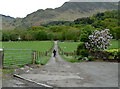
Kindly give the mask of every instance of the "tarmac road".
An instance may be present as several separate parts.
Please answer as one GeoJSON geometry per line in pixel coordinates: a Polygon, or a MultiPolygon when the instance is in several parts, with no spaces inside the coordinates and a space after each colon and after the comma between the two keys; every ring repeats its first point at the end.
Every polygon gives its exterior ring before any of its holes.
{"type": "MultiPolygon", "coordinates": [[[[29,72],[22,74],[19,75],[27,79],[29,79],[35,81],[39,83],[41,83],[53,86],[54,87],[118,87],[118,63],[108,62],[90,62],[72,63],[68,62],[61,58],[61,57],[58,53],[57,41],[56,43],[55,41],[55,48],[57,51],[57,53],[56,57],[51,56],[51,58],[48,63],[44,66],[31,70],[29,72]]],[[[8,81],[4,86],[14,86],[16,85],[12,83],[18,83],[18,85],[22,84],[21,85],[20,87],[24,87],[24,83],[22,82],[17,81],[12,79],[11,84],[8,81]]],[[[38,86],[33,86],[36,87],[38,86]]]]}
{"type": "Polygon", "coordinates": [[[63,59],[62,59],[58,53],[57,41],[56,43],[55,41],[55,49],[57,50],[57,54],[56,57],[54,57],[52,56],[50,60],[46,65],[41,67],[41,68],[33,70],[26,74],[21,74],[21,76],[26,78],[29,79],[34,80],[34,81],[43,83],[56,87],[118,87],[118,63],[102,62],[89,62],[75,63],[71,63],[67,62],[63,59]]]}

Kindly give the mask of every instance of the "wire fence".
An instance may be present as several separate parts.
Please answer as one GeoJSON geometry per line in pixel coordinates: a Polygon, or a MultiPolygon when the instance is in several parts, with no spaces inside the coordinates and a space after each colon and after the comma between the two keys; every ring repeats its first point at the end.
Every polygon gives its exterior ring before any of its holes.
{"type": "Polygon", "coordinates": [[[33,62],[34,60],[33,64],[34,63],[41,60],[42,59],[43,59],[48,56],[50,56],[54,47],[54,44],[48,51],[42,52],[38,51],[34,51],[33,55],[34,53],[34,59],[33,62]]]}
{"type": "Polygon", "coordinates": [[[34,52],[30,49],[4,49],[3,53],[4,52],[3,66],[4,67],[15,66],[20,65],[31,64],[32,62],[33,55],[32,57],[33,53],[34,52]]]}
{"type": "Polygon", "coordinates": [[[41,60],[45,57],[49,56],[51,53],[53,49],[54,45],[47,51],[43,52],[42,52],[34,50],[28,49],[4,49],[1,53],[0,51],[0,56],[2,60],[0,62],[1,63],[0,66],[4,67],[2,68],[11,67],[18,66],[28,64],[36,64],[36,61],[40,61],[41,60]]]}

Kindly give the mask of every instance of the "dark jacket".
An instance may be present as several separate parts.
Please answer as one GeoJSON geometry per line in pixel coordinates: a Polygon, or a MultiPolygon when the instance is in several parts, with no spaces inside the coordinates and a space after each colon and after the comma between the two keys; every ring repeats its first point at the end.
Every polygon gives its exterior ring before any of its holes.
{"type": "Polygon", "coordinates": [[[56,50],[53,50],[53,53],[56,54],[56,50]]]}

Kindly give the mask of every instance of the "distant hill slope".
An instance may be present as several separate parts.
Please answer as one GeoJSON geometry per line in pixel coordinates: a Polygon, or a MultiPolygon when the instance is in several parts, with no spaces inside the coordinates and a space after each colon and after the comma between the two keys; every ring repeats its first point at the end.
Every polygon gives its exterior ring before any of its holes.
{"type": "Polygon", "coordinates": [[[15,28],[14,24],[15,18],[9,16],[1,15],[0,13],[0,17],[2,17],[2,25],[3,29],[14,29],[15,28]]]}
{"type": "Polygon", "coordinates": [[[61,6],[61,7],[53,9],[49,8],[45,10],[40,9],[37,11],[27,15],[25,18],[17,18],[17,19],[9,17],[3,16],[3,29],[13,29],[17,27],[23,27],[40,26],[42,24],[43,24],[53,21],[72,21],[78,18],[91,16],[92,15],[98,12],[103,12],[107,10],[110,10],[117,9],[117,3],[109,2],[67,2],[65,3],[61,6]]]}

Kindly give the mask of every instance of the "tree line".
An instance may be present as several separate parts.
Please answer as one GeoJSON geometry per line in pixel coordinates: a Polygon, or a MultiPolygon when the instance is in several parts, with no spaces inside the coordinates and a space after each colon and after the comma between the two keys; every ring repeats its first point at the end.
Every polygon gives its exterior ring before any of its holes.
{"type": "Polygon", "coordinates": [[[21,28],[17,28],[13,30],[3,30],[2,33],[2,41],[17,41],[19,40],[24,41],[41,40],[72,40],[76,41],[80,40],[85,42],[86,41],[87,43],[88,37],[94,30],[97,30],[110,29],[110,33],[112,34],[114,39],[120,39],[120,33],[119,28],[120,30],[120,25],[118,21],[118,11],[116,10],[111,10],[113,11],[108,11],[100,13],[98,13],[90,17],[79,18],[73,21],[55,21],[45,24],[42,25],[38,27],[21,28]]]}

